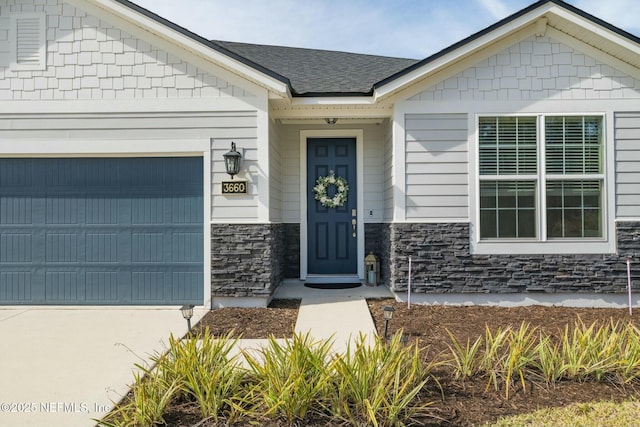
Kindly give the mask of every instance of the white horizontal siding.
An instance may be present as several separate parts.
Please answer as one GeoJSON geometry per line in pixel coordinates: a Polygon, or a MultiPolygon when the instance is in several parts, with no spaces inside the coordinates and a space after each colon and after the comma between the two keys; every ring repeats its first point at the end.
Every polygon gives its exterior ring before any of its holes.
{"type": "Polygon", "coordinates": [[[616,172],[616,215],[617,219],[636,219],[640,218],[640,112],[623,112],[615,114],[615,148],[616,152],[615,156],[616,172]]]}
{"type": "Polygon", "coordinates": [[[465,219],[469,217],[468,168],[467,114],[410,114],[405,116],[406,154],[406,220],[452,220],[465,219]]]}
{"type": "Polygon", "coordinates": [[[379,222],[383,219],[385,208],[385,160],[384,131],[385,127],[374,125],[366,125],[342,126],[338,124],[330,127],[323,125],[279,125],[278,136],[278,141],[271,141],[279,145],[282,171],[282,196],[281,205],[283,222],[299,223],[301,219],[300,204],[300,180],[302,179],[300,169],[300,131],[305,130],[315,130],[364,129],[364,160],[364,182],[357,185],[364,185],[364,206],[359,207],[364,213],[363,218],[365,222],[379,222]]]}

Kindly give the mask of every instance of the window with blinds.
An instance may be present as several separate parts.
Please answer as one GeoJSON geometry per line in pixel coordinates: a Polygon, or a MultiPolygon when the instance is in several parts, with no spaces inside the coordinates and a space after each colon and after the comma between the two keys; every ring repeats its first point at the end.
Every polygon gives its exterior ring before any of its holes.
{"type": "Polygon", "coordinates": [[[524,175],[537,173],[537,140],[536,117],[482,117],[479,124],[480,128],[479,148],[480,152],[480,175],[524,175]]]}
{"type": "Polygon", "coordinates": [[[602,117],[559,116],[545,117],[546,159],[546,173],[551,174],[597,174],[602,173],[602,117]]]}
{"type": "Polygon", "coordinates": [[[603,118],[598,116],[492,116],[479,118],[478,125],[480,239],[528,239],[541,240],[587,238],[603,238],[603,118]],[[542,136],[538,132],[540,119],[545,126],[542,136]],[[541,159],[542,147],[545,154],[541,159]],[[547,224],[542,230],[540,224],[547,224]]]}
{"type": "Polygon", "coordinates": [[[11,35],[12,61],[11,68],[17,70],[42,70],[46,68],[46,18],[45,14],[29,13],[17,14],[12,16],[11,35]]]}

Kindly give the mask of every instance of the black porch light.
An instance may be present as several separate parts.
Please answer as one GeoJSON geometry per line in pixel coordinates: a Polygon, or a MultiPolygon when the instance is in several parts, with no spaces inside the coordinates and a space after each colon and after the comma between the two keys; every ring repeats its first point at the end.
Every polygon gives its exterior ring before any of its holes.
{"type": "Polygon", "coordinates": [[[232,180],[234,175],[238,174],[240,168],[240,164],[242,156],[236,149],[236,145],[235,142],[231,142],[231,150],[223,154],[226,172],[231,176],[232,180]]]}
{"type": "Polygon", "coordinates": [[[388,333],[388,326],[389,322],[392,318],[395,311],[394,307],[390,306],[383,306],[382,308],[383,312],[383,316],[385,321],[384,338],[385,339],[387,339],[388,333]]]}
{"type": "Polygon", "coordinates": [[[184,305],[180,308],[183,317],[187,322],[188,330],[190,333],[191,329],[191,319],[193,315],[193,313],[194,305],[190,304],[186,305],[184,305]]]}

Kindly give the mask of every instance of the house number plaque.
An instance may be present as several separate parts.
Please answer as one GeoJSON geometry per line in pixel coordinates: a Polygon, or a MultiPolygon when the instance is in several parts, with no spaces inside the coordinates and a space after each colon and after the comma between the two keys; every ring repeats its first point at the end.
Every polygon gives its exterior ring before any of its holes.
{"type": "Polygon", "coordinates": [[[248,186],[247,181],[222,181],[222,194],[248,194],[248,186]]]}

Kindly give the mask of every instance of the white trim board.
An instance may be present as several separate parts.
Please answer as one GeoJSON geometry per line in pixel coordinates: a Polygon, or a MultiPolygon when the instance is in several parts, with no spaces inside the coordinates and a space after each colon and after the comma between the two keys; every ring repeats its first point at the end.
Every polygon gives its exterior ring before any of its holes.
{"type": "MultiPolygon", "coordinates": [[[[497,293],[464,293],[411,293],[411,304],[422,305],[477,306],[522,307],[536,305],[549,306],[572,307],[605,308],[628,308],[628,293],[613,293],[609,294],[597,293],[511,293],[507,294],[497,293]]],[[[400,292],[392,291],[397,301],[402,302],[407,302],[407,292],[400,292]]],[[[632,294],[632,307],[640,307],[640,294],[632,294]]]]}

